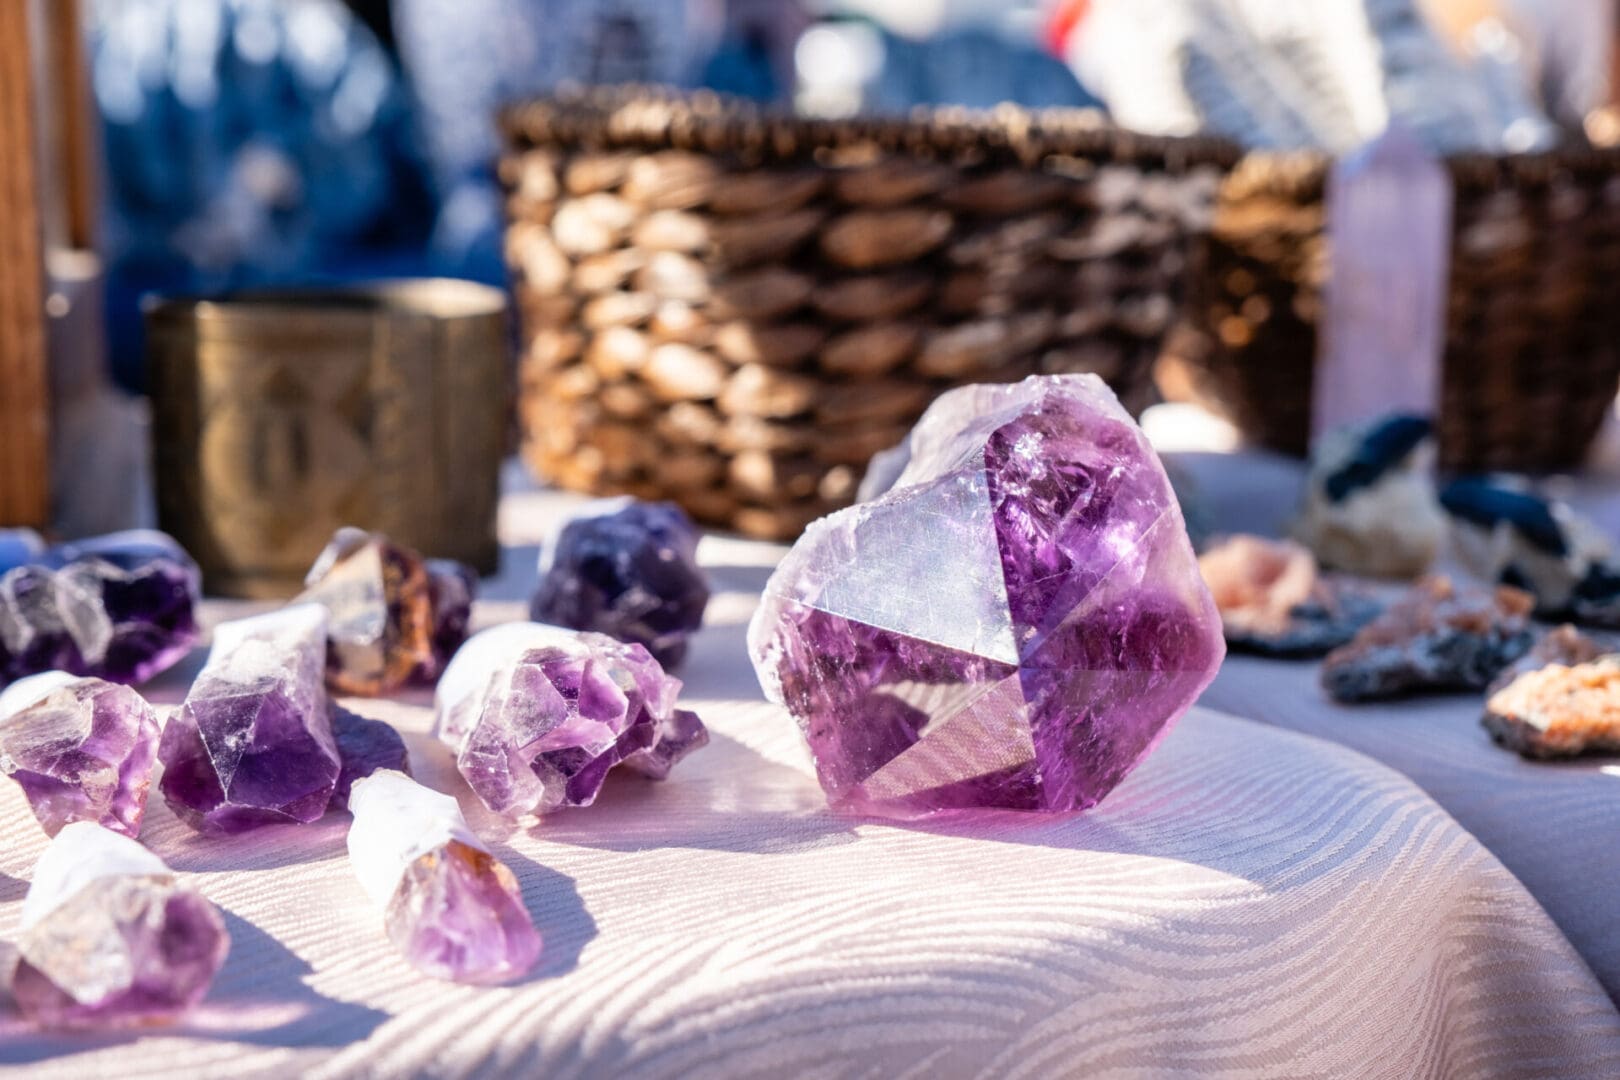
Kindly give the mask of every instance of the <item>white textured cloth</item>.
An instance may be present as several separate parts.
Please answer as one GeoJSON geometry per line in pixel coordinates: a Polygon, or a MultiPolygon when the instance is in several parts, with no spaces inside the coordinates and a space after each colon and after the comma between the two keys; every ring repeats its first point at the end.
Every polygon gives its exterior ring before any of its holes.
{"type": "MultiPolygon", "coordinates": [[[[1368,759],[1319,741],[1199,709],[1097,810],[1052,820],[1004,813],[907,828],[843,819],[827,812],[796,731],[783,713],[761,701],[743,651],[743,626],[778,548],[710,539],[701,552],[721,590],[683,676],[715,739],[662,784],[615,776],[598,804],[516,832],[479,812],[443,750],[426,738],[427,699],[356,705],[406,730],[418,776],[461,797],[473,825],[517,874],[547,947],[536,973],[512,988],[465,989],[420,978],[393,954],[344,857],[345,817],[215,841],[191,835],[155,797],[143,839],[226,911],[233,951],[206,1004],[179,1030],[124,1036],[37,1034],[7,1015],[0,1027],[0,1061],[59,1077],[510,1075],[564,1077],[1026,1077],[1221,1074],[1248,1076],[1591,1076],[1620,1074],[1620,1018],[1580,958],[1518,881],[1414,785],[1368,759]]],[[[13,784],[0,788],[0,937],[13,935],[26,880],[45,841],[13,784]]],[[[497,592],[516,597],[532,556],[530,524],[556,502],[537,495],[510,504],[505,529],[517,552],[497,592]]],[[[479,612],[483,622],[517,617],[521,605],[495,600],[479,612]]],[[[176,701],[195,662],[161,682],[159,698],[176,701]]]]}

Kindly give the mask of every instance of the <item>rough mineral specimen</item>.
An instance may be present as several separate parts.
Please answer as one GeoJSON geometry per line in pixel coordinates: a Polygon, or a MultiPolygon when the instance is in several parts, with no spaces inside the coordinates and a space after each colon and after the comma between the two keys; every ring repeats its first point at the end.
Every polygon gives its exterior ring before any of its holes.
{"type": "Polygon", "coordinates": [[[1620,627],[1620,564],[1613,561],[1610,542],[1601,529],[1564,503],[1538,495],[1522,483],[1510,479],[1462,478],[1449,483],[1440,494],[1441,503],[1452,517],[1455,553],[1465,566],[1485,579],[1524,589],[1534,595],[1538,614],[1550,618],[1568,617],[1587,625],[1620,627]]]}
{"type": "Polygon", "coordinates": [[[822,785],[832,802],[899,817],[956,808],[998,807],[1055,812],[1095,805],[1143,758],[1212,679],[1224,654],[1219,616],[1202,580],[1166,475],[1143,435],[1100,379],[1087,375],[1032,378],[1013,386],[970,386],[942,396],[908,438],[910,460],[886,494],[813,523],[773,575],[748,633],[750,653],[768,696],[789,708],[809,742],[822,785]]]}
{"type": "Polygon", "coordinates": [[[1280,657],[1319,657],[1346,643],[1381,610],[1376,601],[1341,582],[1321,576],[1311,552],[1296,543],[1240,534],[1221,543],[1199,557],[1199,568],[1222,616],[1226,640],[1231,648],[1280,657]]]}
{"type": "Polygon", "coordinates": [[[327,681],[335,692],[373,696],[396,689],[414,677],[434,677],[465,635],[473,588],[471,571],[452,563],[427,564],[416,552],[391,542],[384,535],[351,528],[340,529],[309,571],[301,601],[322,604],[330,614],[327,681]]]}
{"type": "Polygon", "coordinates": [[[0,694],[0,769],[20,785],[44,830],[52,837],[73,821],[90,821],[131,837],[138,836],[145,810],[160,730],[153,708],[134,690],[119,684],[54,671],[20,680],[0,694]]]}
{"type": "Polygon", "coordinates": [[[585,806],[593,802],[609,771],[618,764],[655,779],[664,779],[674,763],[708,742],[707,731],[694,713],[673,708],[682,683],[666,674],[641,645],[622,643],[602,635],[526,623],[501,626],[474,636],[453,660],[439,686],[435,734],[455,751],[462,777],[490,810],[511,817],[541,814],[565,806],[585,806]]]}
{"type": "Polygon", "coordinates": [[[135,841],[85,821],[65,825],[40,859],[23,907],[12,993],[21,1012],[37,1025],[56,1027],[123,1027],[168,1022],[204,997],[228,950],[228,936],[219,911],[204,898],[179,884],[162,861],[135,841]]]}
{"type": "Polygon", "coordinates": [[[195,610],[200,594],[200,575],[194,563],[170,537],[150,531],[132,531],[50,549],[0,577],[0,685],[31,674],[56,670],[123,683],[140,683],[173,665],[189,651],[197,636],[195,610]]]}
{"type": "Polygon", "coordinates": [[[1536,671],[1553,664],[1572,666],[1589,662],[1611,653],[1620,652],[1615,643],[1586,635],[1572,625],[1566,624],[1545,632],[1527,653],[1501,671],[1487,688],[1487,697],[1501,690],[1521,675],[1536,671]]]}
{"type": "Polygon", "coordinates": [[[689,636],[700,627],[710,593],[705,576],[694,558],[700,534],[685,513],[673,504],[628,501],[612,511],[572,520],[543,558],[541,582],[531,604],[531,618],[539,622],[606,634],[623,642],[641,644],[667,669],[684,659],[689,636]]]}
{"type": "Polygon", "coordinates": [[[390,770],[411,776],[407,748],[397,730],[383,721],[365,718],[334,704],[331,711],[331,728],[340,760],[340,770],[329,805],[331,810],[347,810],[354,782],[379,771],[390,770]]]}
{"type": "Polygon", "coordinates": [[[327,613],[319,604],[297,604],[267,615],[225,623],[216,628],[212,653],[180,709],[167,721],[158,752],[164,767],[160,790],[177,816],[200,831],[234,834],[261,824],[314,821],[327,811],[340,772],[340,757],[334,741],[328,700],[322,678],[326,659],[327,613]]]}
{"type": "Polygon", "coordinates": [[[1620,752],[1620,656],[1611,655],[1572,665],[1554,663],[1518,676],[1490,696],[1481,722],[1498,742],[1528,758],[1545,759],[1571,757],[1588,752],[1620,752]]]}
{"type": "Polygon", "coordinates": [[[1499,673],[1530,650],[1535,636],[1528,623],[1533,598],[1523,591],[1501,586],[1492,591],[1460,589],[1445,577],[1433,577],[1415,584],[1409,593],[1356,635],[1352,642],[1328,655],[1321,674],[1323,688],[1337,701],[1352,702],[1399,697],[1413,693],[1484,689],[1499,673]]]}
{"type": "Polygon", "coordinates": [[[1396,415],[1362,428],[1334,431],[1314,447],[1303,514],[1295,527],[1296,538],[1312,550],[1324,567],[1375,577],[1410,578],[1426,571],[1435,560],[1445,536],[1446,522],[1438,503],[1431,477],[1434,454],[1430,422],[1422,417],[1396,415]]]}
{"type": "Polygon", "coordinates": [[[348,838],[351,863],[365,891],[384,914],[387,936],[410,964],[431,977],[466,983],[487,984],[506,982],[525,974],[541,953],[542,941],[523,902],[520,887],[509,869],[489,853],[468,827],[454,798],[422,787],[398,772],[380,771],[356,783],[351,802],[354,818],[348,838]]]}

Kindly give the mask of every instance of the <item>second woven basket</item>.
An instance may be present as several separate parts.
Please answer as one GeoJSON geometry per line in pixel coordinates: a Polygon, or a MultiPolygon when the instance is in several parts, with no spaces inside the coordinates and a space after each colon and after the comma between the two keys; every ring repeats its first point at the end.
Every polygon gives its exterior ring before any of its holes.
{"type": "Polygon", "coordinates": [[[518,105],[502,117],[509,150],[501,165],[511,220],[506,244],[524,329],[522,412],[527,459],[540,474],[570,489],[676,500],[702,521],[758,536],[787,538],[851,499],[870,455],[899,441],[936,394],[961,383],[1016,380],[1037,372],[1096,372],[1134,409],[1148,403],[1153,361],[1180,308],[1191,237],[1205,219],[1221,169],[1237,157],[1225,143],[1131,136],[1086,113],[938,110],[893,120],[819,121],[778,116],[717,97],[616,90],[518,105]]]}

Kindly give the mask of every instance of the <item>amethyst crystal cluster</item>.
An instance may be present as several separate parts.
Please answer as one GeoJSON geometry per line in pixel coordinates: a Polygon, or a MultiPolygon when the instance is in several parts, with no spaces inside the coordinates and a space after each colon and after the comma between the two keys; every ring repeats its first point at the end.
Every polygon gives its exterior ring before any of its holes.
{"type": "Polygon", "coordinates": [[[18,681],[0,695],[0,769],[19,784],[45,831],[53,837],[71,822],[90,821],[132,838],[140,834],[160,731],[155,712],[136,691],[120,684],[53,671],[18,681]]]}
{"type": "Polygon", "coordinates": [[[678,760],[707,742],[707,731],[694,713],[673,708],[682,683],[666,674],[641,645],[621,643],[605,636],[530,623],[501,626],[477,635],[458,653],[439,685],[435,734],[455,752],[459,769],[471,788],[491,811],[514,818],[593,802],[609,771],[618,764],[647,776],[662,780],[678,760]]]}
{"type": "Polygon", "coordinates": [[[353,822],[348,837],[351,864],[365,891],[383,913],[386,933],[401,955],[418,970],[437,978],[466,983],[487,984],[506,982],[525,973],[539,956],[543,944],[522,901],[521,891],[512,872],[489,852],[468,827],[454,798],[425,788],[398,772],[383,770],[357,782],[352,799],[353,822]]]}
{"type": "Polygon", "coordinates": [[[665,668],[676,666],[685,656],[689,636],[700,627],[710,593],[705,577],[695,561],[699,532],[685,513],[673,504],[629,502],[610,512],[578,519],[566,525],[542,570],[542,579],[530,607],[534,621],[605,634],[624,642],[641,644],[665,668]]]}
{"type": "Polygon", "coordinates": [[[450,561],[429,560],[379,534],[346,527],[339,530],[311,568],[301,600],[325,606],[329,615],[329,644],[326,679],[335,692],[373,696],[393,690],[413,679],[432,683],[466,635],[476,578],[470,568],[450,561]]]}
{"type": "Polygon", "coordinates": [[[39,861],[23,907],[12,993],[21,1012],[36,1024],[57,1027],[112,1027],[146,1025],[171,1020],[204,997],[228,950],[228,937],[220,912],[205,898],[178,883],[163,861],[134,841],[87,821],[64,826],[39,861]]]}
{"type": "Polygon", "coordinates": [[[1093,806],[1126,776],[1213,678],[1224,654],[1220,619],[1202,579],[1166,474],[1144,436],[1103,383],[1092,376],[1035,377],[1016,385],[960,388],[941,397],[913,430],[889,490],[812,525],[773,575],[749,631],[749,649],[768,696],[789,708],[806,736],[829,801],[892,816],[983,806],[1057,812],[1093,806]]]}
{"type": "Polygon", "coordinates": [[[171,538],[154,531],[131,531],[48,549],[0,575],[0,684],[45,671],[57,670],[124,683],[139,683],[168,668],[186,654],[197,637],[195,610],[201,588],[197,566],[171,538]]]}

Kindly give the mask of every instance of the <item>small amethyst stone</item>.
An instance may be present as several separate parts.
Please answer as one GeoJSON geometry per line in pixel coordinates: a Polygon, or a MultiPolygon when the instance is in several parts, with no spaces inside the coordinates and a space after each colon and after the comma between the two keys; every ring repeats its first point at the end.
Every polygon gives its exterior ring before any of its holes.
{"type": "Polygon", "coordinates": [[[208,900],[179,884],[162,860],[134,841],[86,821],[65,825],[39,860],[22,910],[17,963],[10,988],[19,1010],[32,1022],[43,1027],[135,1027],[170,1022],[203,998],[225,958],[230,942],[220,913],[208,900]]]}
{"type": "Polygon", "coordinates": [[[74,821],[89,821],[131,837],[138,836],[144,814],[160,730],[153,708],[134,690],[119,684],[53,672],[22,679],[0,694],[0,769],[20,785],[46,833],[53,836],[74,821]]]}
{"type": "Polygon", "coordinates": [[[542,579],[531,605],[531,618],[538,622],[605,634],[624,642],[642,644],[665,669],[677,665],[684,657],[689,636],[700,627],[709,595],[707,582],[695,559],[699,533],[685,513],[673,504],[629,502],[614,511],[569,522],[549,555],[549,568],[542,564],[542,579]]]}
{"type": "Polygon", "coordinates": [[[141,683],[174,664],[189,651],[197,636],[195,608],[200,596],[200,575],[194,563],[169,536],[151,531],[132,531],[64,545],[45,551],[27,565],[17,567],[0,576],[0,684],[53,669],[128,684],[141,683]]]}
{"type": "Polygon", "coordinates": [[[641,645],[622,643],[600,634],[578,633],[539,624],[508,624],[474,636],[462,649],[440,683],[435,734],[455,751],[463,778],[491,811],[515,818],[593,802],[610,770],[619,764],[656,779],[664,779],[677,761],[708,742],[707,731],[695,714],[673,708],[682,683],[666,674],[641,645]]]}
{"type": "Polygon", "coordinates": [[[911,432],[907,462],[885,492],[812,525],[772,576],[748,633],[750,653],[768,696],[789,708],[809,743],[830,802],[897,817],[965,807],[1060,811],[1093,807],[1145,757],[1212,679],[1225,653],[1219,616],[1203,582],[1168,478],[1142,433],[1103,383],[1092,375],[1033,377],[1017,385],[971,386],[944,394],[911,432]]]}
{"type": "Polygon", "coordinates": [[[431,977],[469,984],[498,984],[526,974],[540,954],[543,943],[526,908],[515,875],[486,849],[468,827],[455,799],[421,786],[399,772],[381,771],[357,783],[353,797],[354,820],[348,838],[351,863],[364,890],[382,912],[387,936],[409,964],[431,977]]]}
{"type": "Polygon", "coordinates": [[[340,764],[324,682],[327,636],[326,610],[316,604],[298,604],[264,615],[219,625],[210,657],[179,710],[170,718],[160,741],[159,756],[165,767],[160,789],[174,813],[197,830],[214,833],[235,833],[264,824],[313,821],[324,815],[338,782],[340,764]]]}
{"type": "Polygon", "coordinates": [[[340,770],[329,806],[330,810],[347,810],[353,783],[382,770],[397,771],[407,776],[411,775],[407,748],[397,730],[386,722],[363,717],[334,704],[331,710],[332,732],[340,760],[340,770]]]}

